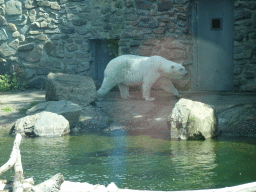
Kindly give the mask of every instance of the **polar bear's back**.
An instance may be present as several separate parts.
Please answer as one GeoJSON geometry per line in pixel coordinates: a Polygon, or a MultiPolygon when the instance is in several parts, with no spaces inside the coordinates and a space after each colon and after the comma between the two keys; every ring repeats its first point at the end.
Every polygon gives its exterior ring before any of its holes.
{"type": "Polygon", "coordinates": [[[116,83],[119,83],[123,81],[125,77],[131,73],[133,74],[134,72],[143,71],[143,70],[139,69],[143,66],[144,62],[146,65],[148,58],[148,57],[139,56],[133,55],[123,55],[116,58],[115,58],[109,62],[104,72],[104,76],[107,77],[112,76],[110,77],[114,77],[116,83]]]}
{"type": "Polygon", "coordinates": [[[110,73],[111,70],[115,68],[115,69],[119,68],[124,69],[130,69],[132,67],[138,67],[140,63],[145,61],[148,60],[148,57],[139,56],[133,55],[124,55],[117,57],[110,61],[105,70],[105,73],[110,73]]]}

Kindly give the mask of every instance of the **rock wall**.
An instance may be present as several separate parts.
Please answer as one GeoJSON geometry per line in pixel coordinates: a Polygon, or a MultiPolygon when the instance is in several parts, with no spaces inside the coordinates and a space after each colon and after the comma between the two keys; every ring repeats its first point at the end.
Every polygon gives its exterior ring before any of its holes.
{"type": "Polygon", "coordinates": [[[234,12],[235,20],[235,25],[234,52],[234,79],[235,91],[244,92],[256,92],[256,1],[236,0],[235,3],[235,14],[234,12]]]}
{"type": "Polygon", "coordinates": [[[10,70],[14,71],[18,69],[26,73],[30,88],[44,88],[46,75],[50,72],[59,72],[92,76],[95,69],[93,66],[93,54],[89,43],[93,39],[118,39],[119,54],[137,54],[147,56],[157,54],[169,59],[176,61],[182,61],[186,60],[185,64],[191,64],[191,46],[192,46],[190,26],[191,21],[190,0],[173,0],[169,1],[155,0],[65,0],[56,1],[25,0],[0,0],[0,74],[3,74],[10,70]]]}
{"type": "MultiPolygon", "coordinates": [[[[193,67],[191,25],[191,14],[192,0],[61,0],[57,1],[39,0],[0,0],[0,74],[4,74],[8,71],[16,71],[20,69],[26,74],[30,88],[44,88],[46,76],[50,72],[58,72],[74,74],[88,75],[94,78],[95,69],[94,56],[91,45],[91,40],[95,39],[110,40],[116,40],[118,43],[118,54],[136,54],[146,56],[154,55],[156,54],[177,62],[182,61],[188,70],[193,67]]],[[[256,31],[256,0],[235,0],[235,12],[234,65],[234,90],[243,92],[247,91],[251,92],[256,91],[256,31]]]]}

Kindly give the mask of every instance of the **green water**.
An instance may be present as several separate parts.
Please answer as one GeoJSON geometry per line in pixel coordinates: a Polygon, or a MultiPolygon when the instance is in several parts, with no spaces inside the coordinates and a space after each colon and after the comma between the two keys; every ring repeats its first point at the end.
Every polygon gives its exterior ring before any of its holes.
{"type": "MultiPolygon", "coordinates": [[[[26,178],[33,177],[37,184],[60,172],[64,175],[65,180],[80,182],[88,182],[92,184],[100,184],[107,185],[111,182],[115,182],[119,188],[124,188],[150,190],[181,190],[215,188],[230,186],[256,181],[256,142],[252,140],[236,139],[231,140],[223,138],[217,140],[195,141],[173,141],[153,138],[147,135],[129,136],[122,132],[114,132],[106,134],[102,134],[89,133],[81,135],[74,135],[57,138],[23,138],[21,146],[21,151],[24,174],[26,178]]],[[[12,148],[14,138],[7,135],[7,133],[0,133],[0,165],[4,164],[9,158],[12,148]]],[[[0,179],[13,179],[13,171],[9,171],[0,177],[0,179]]]]}

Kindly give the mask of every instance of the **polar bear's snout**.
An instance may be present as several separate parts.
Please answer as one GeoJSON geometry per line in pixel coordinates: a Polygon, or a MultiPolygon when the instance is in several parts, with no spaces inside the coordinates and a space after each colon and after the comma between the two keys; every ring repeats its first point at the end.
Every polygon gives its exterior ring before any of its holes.
{"type": "Polygon", "coordinates": [[[185,70],[184,78],[185,77],[188,75],[188,72],[185,70]]]}
{"type": "Polygon", "coordinates": [[[181,68],[179,71],[181,76],[186,77],[188,74],[187,70],[185,68],[181,68]]]}

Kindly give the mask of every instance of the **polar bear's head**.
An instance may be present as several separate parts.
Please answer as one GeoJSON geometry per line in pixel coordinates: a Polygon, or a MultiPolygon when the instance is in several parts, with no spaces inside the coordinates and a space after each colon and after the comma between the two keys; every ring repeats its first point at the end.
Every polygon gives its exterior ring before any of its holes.
{"type": "Polygon", "coordinates": [[[159,72],[164,76],[174,79],[180,79],[187,76],[188,73],[185,68],[182,64],[176,63],[168,60],[160,56],[156,56],[157,62],[159,66],[159,72]]]}
{"type": "Polygon", "coordinates": [[[180,64],[172,62],[173,63],[170,68],[169,71],[170,77],[174,79],[180,79],[187,76],[188,72],[186,71],[185,67],[180,64]]]}

